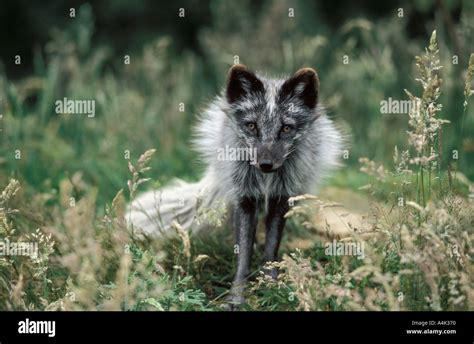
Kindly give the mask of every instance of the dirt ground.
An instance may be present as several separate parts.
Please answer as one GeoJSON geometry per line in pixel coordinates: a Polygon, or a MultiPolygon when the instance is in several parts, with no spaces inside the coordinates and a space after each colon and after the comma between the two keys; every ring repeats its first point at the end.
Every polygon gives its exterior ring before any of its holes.
{"type": "Polygon", "coordinates": [[[370,220],[370,213],[373,202],[366,194],[345,188],[333,187],[327,187],[322,189],[318,196],[320,200],[331,203],[335,203],[335,205],[323,208],[312,215],[311,222],[315,224],[314,228],[310,229],[316,234],[306,238],[293,238],[287,244],[289,248],[299,248],[304,249],[312,246],[316,240],[323,241],[330,241],[334,239],[342,239],[348,237],[354,232],[363,236],[366,236],[373,232],[373,226],[370,220]]]}

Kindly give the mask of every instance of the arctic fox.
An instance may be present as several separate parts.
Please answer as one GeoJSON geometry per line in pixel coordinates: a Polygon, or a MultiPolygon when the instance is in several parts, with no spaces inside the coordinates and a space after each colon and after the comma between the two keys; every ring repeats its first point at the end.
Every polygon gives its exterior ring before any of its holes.
{"type": "MultiPolygon", "coordinates": [[[[237,268],[230,294],[230,307],[235,308],[245,301],[243,293],[248,276],[259,210],[263,210],[266,216],[266,235],[264,253],[265,262],[276,261],[285,221],[284,215],[289,210],[288,197],[311,192],[331,170],[337,166],[342,147],[342,136],[340,132],[327,116],[319,102],[319,79],[315,70],[310,68],[299,69],[293,76],[283,79],[271,79],[252,72],[246,66],[238,64],[230,67],[226,87],[201,116],[195,130],[194,147],[207,166],[203,178],[196,183],[179,182],[163,189],[145,193],[132,202],[130,209],[130,220],[134,228],[149,236],[160,236],[170,231],[171,224],[175,221],[187,230],[198,231],[207,226],[196,219],[196,214],[200,207],[214,208],[223,203],[227,206],[232,220],[238,251],[237,268]],[[235,154],[228,154],[223,159],[221,152],[230,148],[249,151],[248,159],[237,159],[235,154]]],[[[276,279],[278,272],[274,269],[266,272],[276,279]]]]}

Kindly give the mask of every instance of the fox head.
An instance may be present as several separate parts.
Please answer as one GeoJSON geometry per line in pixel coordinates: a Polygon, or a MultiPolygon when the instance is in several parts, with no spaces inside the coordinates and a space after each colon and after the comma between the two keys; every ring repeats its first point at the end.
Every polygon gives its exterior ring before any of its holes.
{"type": "Polygon", "coordinates": [[[304,68],[299,70],[291,77],[285,80],[279,79],[267,79],[256,75],[243,65],[234,65],[229,71],[225,94],[228,105],[229,104],[227,112],[239,141],[249,148],[256,150],[256,162],[255,167],[266,173],[277,171],[298,147],[298,143],[319,115],[317,110],[319,90],[319,80],[316,71],[311,68],[304,68]]]}

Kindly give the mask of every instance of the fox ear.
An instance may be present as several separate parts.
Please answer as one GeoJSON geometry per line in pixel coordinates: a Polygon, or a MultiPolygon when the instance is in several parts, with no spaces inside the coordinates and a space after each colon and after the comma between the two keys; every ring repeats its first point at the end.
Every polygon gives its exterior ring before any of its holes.
{"type": "Polygon", "coordinates": [[[264,87],[262,82],[255,74],[248,70],[247,66],[240,64],[236,64],[231,67],[229,71],[228,76],[226,92],[226,97],[229,103],[233,103],[244,97],[254,93],[264,92],[264,87]]]}
{"type": "Polygon", "coordinates": [[[315,70],[311,68],[304,68],[297,71],[294,76],[285,81],[281,88],[280,97],[283,99],[295,97],[301,99],[304,105],[311,109],[315,108],[318,102],[319,90],[319,79],[317,74],[315,70]]]}

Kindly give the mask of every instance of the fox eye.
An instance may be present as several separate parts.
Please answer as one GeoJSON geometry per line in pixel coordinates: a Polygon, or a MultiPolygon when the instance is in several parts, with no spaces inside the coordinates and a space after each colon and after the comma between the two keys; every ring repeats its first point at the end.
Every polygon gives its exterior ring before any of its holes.
{"type": "Polygon", "coordinates": [[[281,130],[283,133],[287,133],[291,132],[292,128],[292,127],[288,125],[284,125],[281,130]]]}
{"type": "Polygon", "coordinates": [[[247,128],[252,131],[256,131],[256,124],[252,122],[248,122],[250,123],[247,123],[247,128]]]}

